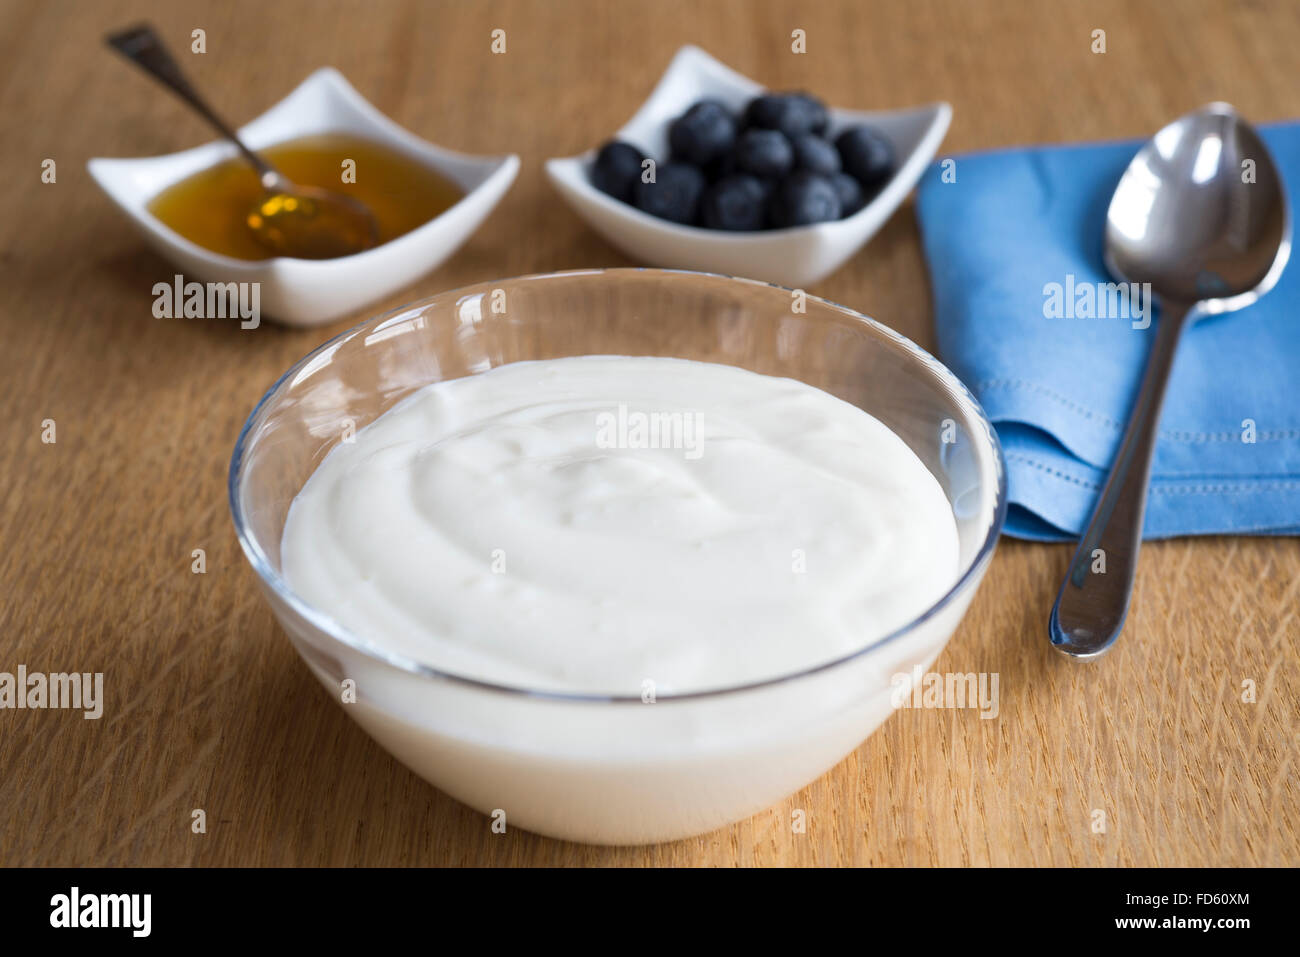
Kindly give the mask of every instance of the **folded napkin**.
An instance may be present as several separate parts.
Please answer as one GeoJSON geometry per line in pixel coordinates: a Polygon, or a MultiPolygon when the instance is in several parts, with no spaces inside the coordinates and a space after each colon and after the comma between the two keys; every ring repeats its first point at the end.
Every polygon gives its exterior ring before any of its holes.
{"type": "MultiPolygon", "coordinates": [[[[1010,509],[1006,532],[1029,539],[1056,540],[1081,534],[1115,452],[1160,315],[1144,330],[1142,316],[1116,308],[1103,284],[1115,282],[1101,261],[1104,226],[1109,198],[1140,142],[1009,150],[955,157],[955,163],[936,163],[922,179],[916,204],[932,283],[939,355],[974,392],[998,431],[1007,460],[1010,509]]],[[[1185,332],[1166,395],[1143,533],[1148,538],[1211,533],[1300,534],[1300,264],[1292,261],[1275,288],[1247,310],[1197,322],[1185,332]]],[[[1300,122],[1263,127],[1260,131],[1286,181],[1294,220],[1300,212],[1300,122]]]]}

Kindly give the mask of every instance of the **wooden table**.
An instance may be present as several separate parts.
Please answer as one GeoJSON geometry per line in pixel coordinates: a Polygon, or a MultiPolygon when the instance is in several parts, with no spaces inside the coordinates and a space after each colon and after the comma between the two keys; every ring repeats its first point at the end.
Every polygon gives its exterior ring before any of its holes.
{"type": "MultiPolygon", "coordinates": [[[[84,172],[89,155],[146,155],[192,146],[210,136],[182,107],[100,46],[104,31],[148,17],[182,53],[182,63],[235,121],[256,115],[319,65],[334,64],[378,107],[419,134],[464,151],[521,153],[520,179],[487,223],[448,264],[367,313],[458,285],[514,274],[628,262],[577,220],[543,181],[541,160],[594,145],[632,113],[678,46],[693,42],[776,88],[806,87],[845,107],[891,107],[947,98],[956,116],[941,154],[1008,144],[1140,136],[1199,103],[1224,97],[1259,121],[1300,115],[1300,7],[1287,0],[1223,3],[786,2],[516,3],[103,2],[4,0],[0,5],[0,272],[0,671],[104,671],[106,710],[97,722],[66,711],[0,711],[0,864],[471,864],[1294,865],[1300,862],[1297,726],[1300,551],[1294,539],[1196,538],[1146,548],[1124,641],[1100,664],[1074,665],[1046,649],[1043,629],[1069,549],[1007,541],[937,670],[999,672],[1002,715],[989,722],[972,711],[902,711],[831,773],[767,813],[701,838],[653,848],[591,848],[489,829],[489,822],[426,785],[374,744],[316,684],[272,619],[234,537],[225,497],[226,464],[239,427],[266,387],[299,356],[358,317],[312,332],[152,316],[152,285],[175,271],[141,243],[84,172]],[[187,52],[192,29],[206,30],[207,53],[187,52]],[[489,53],[490,32],[507,31],[507,53],[489,53]],[[807,54],[790,53],[791,30],[806,30],[807,54]],[[807,833],[791,834],[791,809],[807,811],[807,833]],[[56,159],[57,182],[41,183],[42,159],[56,159]],[[191,573],[193,549],[206,549],[206,574],[191,573]],[[207,833],[191,833],[194,808],[206,810],[207,833]],[[1092,30],[1106,30],[1107,53],[1092,53],[1092,30]],[[56,420],[56,443],[41,442],[44,419],[56,420]]],[[[905,208],[859,256],[813,291],[868,312],[929,347],[934,337],[915,215],[905,208]]]]}

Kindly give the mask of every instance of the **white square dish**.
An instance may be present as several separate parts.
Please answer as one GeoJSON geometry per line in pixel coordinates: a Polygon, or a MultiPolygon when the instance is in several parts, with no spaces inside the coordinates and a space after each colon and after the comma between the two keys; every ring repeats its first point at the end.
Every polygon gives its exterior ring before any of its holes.
{"type": "MultiPolygon", "coordinates": [[[[869,112],[830,108],[831,134],[861,122],[876,126],[895,146],[898,165],[892,177],[864,208],[841,220],[787,229],[746,232],[726,232],[679,225],[650,215],[597,189],[589,180],[595,149],[572,157],[548,159],[545,169],[554,187],[592,228],[641,264],[697,270],[759,279],[797,288],[817,282],[841,266],[873,236],[911,191],[940,146],[953,114],[949,103],[940,102],[909,109],[869,112]]],[[[659,159],[668,157],[668,125],[696,101],[706,97],[717,99],[739,112],[752,97],[766,91],[762,85],[734,71],[695,46],[684,46],[677,52],[653,92],[634,116],[615,134],[659,159]]]]}
{"type": "Polygon", "coordinates": [[[324,68],[317,70],[280,102],[239,130],[241,137],[254,151],[301,136],[331,132],[351,133],[384,144],[428,166],[460,187],[465,195],[447,211],[404,235],[359,254],[328,260],[308,260],[277,257],[259,261],[242,260],[214,253],[177,234],[148,212],[148,204],[162,189],[236,154],[234,146],[217,140],[182,152],[152,157],[122,159],[94,158],[86,166],[100,187],[121,208],[152,247],[176,266],[187,280],[260,283],[260,305],[265,315],[287,325],[305,327],[327,323],[389,294],[441,264],[469,238],[508,190],[520,168],[518,155],[476,156],[451,151],[426,141],[395,123],[363,98],[336,69],[324,68]]]}

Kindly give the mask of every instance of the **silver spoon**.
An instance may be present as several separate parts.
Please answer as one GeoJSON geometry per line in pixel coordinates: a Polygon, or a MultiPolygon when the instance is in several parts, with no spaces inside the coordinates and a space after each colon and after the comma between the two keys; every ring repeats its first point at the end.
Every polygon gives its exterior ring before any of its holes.
{"type": "Polygon", "coordinates": [[[294,184],[240,140],[236,132],[223,121],[197,93],[175,63],[152,28],[145,24],[107,36],[108,44],[174,92],[236,146],[257,173],[265,194],[245,218],[254,236],[274,255],[313,259],[335,258],[362,251],[378,243],[378,229],[373,214],[365,205],[352,198],[321,189],[294,184]]]}
{"type": "Polygon", "coordinates": [[[1163,396],[1178,343],[1185,328],[1198,319],[1250,306],[1276,284],[1290,254],[1292,226],[1280,176],[1268,151],[1252,127],[1227,103],[1213,103],[1178,119],[1160,131],[1138,152],[1121,179],[1108,210],[1104,256],[1109,271],[1127,283],[1147,283],[1160,306],[1155,335],[1140,389],[1112,469],[1073,558],[1050,618],[1049,635],[1053,647],[1074,658],[1093,659],[1110,648],[1122,629],[1129,602],[1141,540],[1146,497],[1163,396]]]}

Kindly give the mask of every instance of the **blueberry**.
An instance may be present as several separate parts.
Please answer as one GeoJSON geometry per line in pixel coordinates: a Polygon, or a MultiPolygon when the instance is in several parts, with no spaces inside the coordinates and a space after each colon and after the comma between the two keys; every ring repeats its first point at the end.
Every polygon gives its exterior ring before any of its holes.
{"type": "Polygon", "coordinates": [[[625,202],[632,202],[632,190],[642,171],[643,154],[634,146],[622,141],[608,141],[598,152],[591,174],[593,186],[610,195],[625,202]]]}
{"type": "Polygon", "coordinates": [[[836,140],[844,171],[855,177],[864,189],[869,191],[883,183],[892,174],[894,163],[894,150],[891,142],[873,127],[862,125],[846,129],[836,140]]]}
{"type": "Polygon", "coordinates": [[[778,94],[764,94],[753,99],[747,104],[743,117],[744,122],[747,127],[767,128],[776,128],[784,110],[783,97],[778,94]]]}
{"type": "Polygon", "coordinates": [[[751,129],[742,133],[736,144],[734,155],[736,170],[757,176],[778,179],[784,176],[792,169],[794,161],[793,148],[785,135],[775,130],[751,129]]]}
{"type": "Polygon", "coordinates": [[[706,228],[737,231],[763,229],[768,188],[757,178],[749,175],[742,174],[723,179],[706,190],[701,205],[701,222],[706,228]]]}
{"type": "Polygon", "coordinates": [[[866,197],[857,179],[844,172],[837,172],[830,177],[830,181],[840,200],[842,217],[846,217],[856,212],[865,205],[866,197]]]}
{"type": "Polygon", "coordinates": [[[841,160],[834,145],[822,137],[809,133],[796,136],[791,140],[795,161],[795,168],[826,176],[830,176],[841,171],[841,160]]]}
{"type": "Polygon", "coordinates": [[[698,166],[702,166],[729,151],[735,143],[737,131],[736,121],[728,109],[717,100],[700,100],[670,125],[669,140],[674,157],[698,166]]]}
{"type": "Polygon", "coordinates": [[[734,149],[717,157],[702,168],[709,183],[715,183],[736,173],[735,151],[734,149]]]}
{"type": "Polygon", "coordinates": [[[746,126],[782,131],[790,138],[807,133],[823,133],[829,125],[829,116],[825,104],[808,93],[767,94],[757,97],[748,104],[745,114],[746,126]]]}
{"type": "Polygon", "coordinates": [[[779,228],[806,225],[839,219],[842,211],[839,197],[829,178],[805,171],[795,171],[776,187],[769,212],[774,225],[779,228]]]}
{"type": "Polygon", "coordinates": [[[657,167],[655,182],[647,183],[638,179],[634,185],[634,203],[640,209],[654,216],[682,224],[692,224],[696,218],[700,197],[706,184],[704,174],[696,167],[688,164],[672,162],[657,167]]]}

